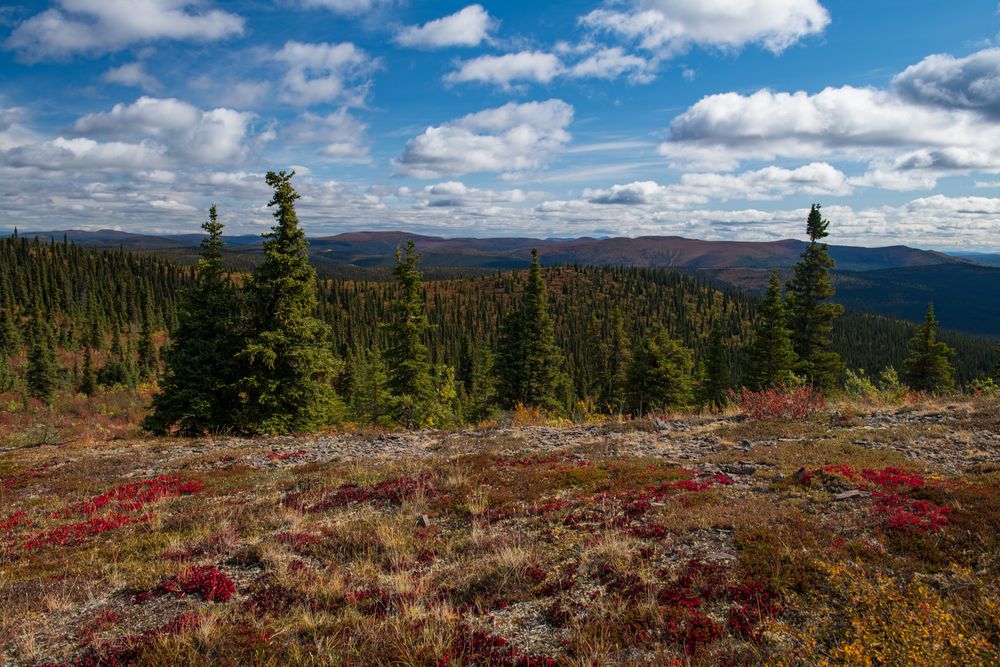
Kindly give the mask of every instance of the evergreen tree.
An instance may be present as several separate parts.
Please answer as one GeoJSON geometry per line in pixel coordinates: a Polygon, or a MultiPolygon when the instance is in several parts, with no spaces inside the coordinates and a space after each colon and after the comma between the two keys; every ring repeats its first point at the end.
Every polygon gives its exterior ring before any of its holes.
{"type": "Polygon", "coordinates": [[[937,340],[937,322],[934,312],[933,304],[929,304],[923,324],[917,327],[915,335],[910,341],[909,354],[903,363],[903,381],[914,390],[932,393],[947,393],[955,390],[955,372],[950,362],[950,357],[955,353],[948,345],[937,340]]]}
{"type": "Polygon", "coordinates": [[[97,384],[97,375],[93,363],[91,347],[89,345],[84,348],[83,366],[81,372],[79,386],[79,392],[91,397],[96,392],[97,384]]]}
{"type": "Polygon", "coordinates": [[[788,286],[787,296],[793,347],[798,356],[797,371],[811,384],[823,390],[830,390],[837,384],[843,365],[838,354],[830,350],[834,319],[844,312],[843,306],[827,301],[836,294],[829,277],[829,271],[836,265],[829,255],[827,244],[819,242],[828,235],[828,221],[823,218],[818,204],[813,204],[807,222],[807,230],[810,242],[794,269],[794,276],[788,286]]]}
{"type": "Polygon", "coordinates": [[[704,378],[700,388],[700,400],[707,405],[718,407],[723,406],[727,400],[727,394],[732,385],[729,357],[725,332],[721,320],[717,320],[713,326],[709,340],[704,366],[704,378]]]}
{"type": "Polygon", "coordinates": [[[386,363],[378,349],[374,348],[369,350],[363,350],[350,357],[348,361],[348,376],[349,412],[352,420],[364,424],[373,424],[387,426],[393,422],[389,413],[391,396],[387,388],[388,374],[386,363]]]}
{"type": "Polygon", "coordinates": [[[15,354],[20,347],[21,341],[21,337],[11,308],[3,308],[0,312],[0,356],[6,356],[15,354]]]}
{"type": "Polygon", "coordinates": [[[492,418],[495,414],[496,410],[497,387],[494,373],[495,357],[489,345],[484,344],[477,348],[471,372],[471,380],[468,392],[469,405],[466,412],[468,419],[474,422],[492,418]]]}
{"type": "Polygon", "coordinates": [[[311,430],[337,422],[342,416],[342,405],[330,382],[337,373],[337,364],[329,344],[330,328],[312,314],[317,306],[315,269],[309,264],[305,235],[298,222],[294,203],[299,197],[291,183],[293,173],[267,172],[266,181],[275,191],[269,205],[277,207],[274,213],[277,223],[264,237],[264,261],[254,272],[248,291],[248,339],[239,356],[246,366],[240,384],[246,398],[240,426],[249,432],[286,433],[311,430]]]}
{"type": "Polygon", "coordinates": [[[568,380],[562,371],[563,355],[555,343],[554,326],[549,307],[547,286],[542,273],[537,249],[533,249],[531,266],[519,310],[507,322],[501,340],[501,352],[497,360],[499,398],[506,408],[519,404],[559,413],[564,407],[568,380]]]}
{"type": "Polygon", "coordinates": [[[660,325],[655,328],[634,353],[628,370],[627,385],[630,406],[633,412],[638,415],[665,408],[690,406],[694,399],[692,386],[693,354],[678,341],[671,338],[664,326],[660,325]]]}
{"type": "Polygon", "coordinates": [[[33,333],[28,355],[24,380],[29,395],[51,405],[59,382],[59,375],[60,371],[50,329],[39,308],[34,316],[33,333]]]}
{"type": "Polygon", "coordinates": [[[222,265],[223,240],[222,233],[224,226],[218,219],[216,207],[211,206],[208,221],[201,226],[208,235],[202,240],[197,269],[197,283],[184,294],[177,326],[172,332],[171,342],[162,350],[165,367],[158,394],[154,396],[151,413],[144,422],[144,427],[156,433],[165,433],[174,428],[183,435],[200,435],[206,432],[222,432],[236,427],[236,418],[239,408],[237,354],[240,348],[239,328],[241,315],[239,297],[222,265]]]}
{"type": "Polygon", "coordinates": [[[394,309],[393,321],[389,324],[390,344],[385,356],[389,370],[387,386],[392,396],[392,414],[396,422],[411,428],[427,424],[432,420],[437,411],[435,390],[428,350],[424,341],[430,327],[426,313],[422,290],[421,276],[418,266],[420,256],[415,252],[413,240],[408,240],[404,251],[397,249],[394,273],[399,289],[399,299],[394,309]]]}
{"type": "Polygon", "coordinates": [[[621,309],[616,307],[611,320],[610,339],[606,347],[607,353],[606,363],[604,364],[605,374],[600,383],[599,397],[602,408],[607,411],[616,414],[621,414],[625,410],[627,375],[631,357],[629,340],[625,330],[624,319],[621,309]]]}
{"type": "Polygon", "coordinates": [[[755,390],[766,389],[777,386],[788,386],[794,384],[795,380],[793,369],[797,359],[791,340],[791,333],[787,325],[787,315],[782,297],[780,280],[777,271],[773,271],[770,277],[767,294],[759,309],[755,326],[754,339],[749,355],[746,380],[749,387],[755,390]]]}
{"type": "Polygon", "coordinates": [[[141,322],[139,339],[138,344],[138,366],[140,375],[144,378],[149,378],[156,375],[158,366],[158,358],[157,353],[152,336],[152,314],[147,308],[141,322]]]}

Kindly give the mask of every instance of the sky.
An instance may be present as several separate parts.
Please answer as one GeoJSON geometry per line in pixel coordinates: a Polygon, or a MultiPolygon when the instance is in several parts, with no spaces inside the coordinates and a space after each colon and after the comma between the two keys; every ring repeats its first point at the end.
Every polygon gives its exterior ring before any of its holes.
{"type": "Polygon", "coordinates": [[[271,225],[265,171],[295,169],[301,222],[311,236],[363,230],[402,230],[431,235],[553,237],[666,235],[750,241],[802,238],[809,205],[821,202],[833,243],[876,246],[900,244],[945,250],[1000,251],[1000,8],[995,0],[595,0],[466,2],[402,0],[57,0],[0,4],[0,230],[108,229],[161,233],[197,231],[214,202],[230,234],[260,233],[271,225]]]}

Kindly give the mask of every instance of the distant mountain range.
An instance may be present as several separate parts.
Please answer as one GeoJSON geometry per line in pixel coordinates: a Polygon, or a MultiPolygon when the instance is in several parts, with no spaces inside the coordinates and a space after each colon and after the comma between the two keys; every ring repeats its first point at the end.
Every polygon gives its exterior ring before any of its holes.
{"type": "MultiPolygon", "coordinates": [[[[385,278],[394,262],[396,248],[412,238],[423,257],[423,265],[429,276],[476,275],[491,271],[523,268],[529,264],[531,248],[539,248],[544,265],[578,264],[643,267],[668,267],[700,275],[721,286],[756,292],[763,290],[770,270],[777,268],[787,277],[807,243],[793,239],[769,242],[705,241],[672,236],[625,238],[538,239],[530,238],[446,238],[394,232],[354,232],[309,239],[312,260],[322,275],[364,278],[385,278]]],[[[1000,338],[1000,262],[1000,255],[952,255],[899,245],[875,248],[830,245],[830,252],[837,265],[834,275],[839,301],[852,310],[875,312],[919,322],[929,301],[934,301],[943,327],[1000,338]]],[[[136,234],[112,230],[90,231],[69,230],[45,232],[20,232],[24,235],[71,241],[87,247],[117,247],[172,256],[182,261],[193,260],[201,234],[160,235],[136,234]]],[[[260,261],[261,239],[256,235],[226,236],[231,263],[244,269],[260,261]]]]}

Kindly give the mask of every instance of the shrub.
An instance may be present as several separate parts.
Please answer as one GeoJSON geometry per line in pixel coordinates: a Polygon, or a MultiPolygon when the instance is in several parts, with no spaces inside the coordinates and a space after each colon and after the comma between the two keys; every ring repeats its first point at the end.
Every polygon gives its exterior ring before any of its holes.
{"type": "Polygon", "coordinates": [[[752,391],[744,386],[739,392],[730,392],[731,399],[747,418],[756,420],[802,418],[807,417],[824,409],[825,402],[822,392],[810,386],[793,388],[774,388],[758,391],[752,391]]]}

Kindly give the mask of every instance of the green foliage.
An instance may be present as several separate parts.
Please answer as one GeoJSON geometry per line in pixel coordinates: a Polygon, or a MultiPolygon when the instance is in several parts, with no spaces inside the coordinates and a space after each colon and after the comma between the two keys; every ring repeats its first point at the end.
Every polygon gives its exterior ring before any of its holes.
{"type": "Polygon", "coordinates": [[[84,350],[83,366],[81,372],[78,388],[79,392],[91,397],[96,392],[98,383],[96,370],[94,366],[93,358],[91,349],[88,345],[84,350]]]}
{"type": "Polygon", "coordinates": [[[10,364],[10,359],[5,355],[0,355],[0,393],[11,391],[16,388],[17,378],[10,364]]]}
{"type": "Polygon", "coordinates": [[[27,359],[27,368],[25,374],[25,385],[29,395],[50,404],[60,383],[60,370],[53,345],[51,330],[39,309],[35,314],[33,321],[31,342],[27,359]]]}
{"type": "Polygon", "coordinates": [[[947,393],[955,390],[955,372],[950,362],[950,357],[955,353],[948,345],[937,340],[937,321],[934,314],[933,304],[929,304],[924,323],[918,327],[910,343],[910,352],[903,365],[903,379],[914,390],[932,393],[947,393]]]}
{"type": "Polygon", "coordinates": [[[375,349],[358,351],[350,356],[347,363],[348,373],[348,391],[349,401],[348,406],[350,419],[358,423],[388,426],[392,425],[392,418],[389,413],[391,397],[387,387],[388,373],[386,364],[379,350],[375,349]]]}
{"type": "Polygon", "coordinates": [[[787,325],[787,314],[781,292],[780,279],[776,270],[771,274],[767,294],[759,309],[755,326],[753,343],[749,356],[746,384],[754,390],[768,389],[777,386],[792,386],[796,380],[793,370],[797,357],[791,343],[791,333],[787,325]]]}
{"type": "Polygon", "coordinates": [[[693,353],[678,341],[670,337],[665,327],[658,326],[643,342],[633,355],[627,374],[627,389],[630,407],[634,413],[639,415],[660,409],[690,406],[693,402],[693,353]]]}
{"type": "Polygon", "coordinates": [[[470,383],[467,389],[467,402],[466,417],[473,422],[477,422],[494,417],[497,412],[497,385],[494,373],[495,359],[492,349],[484,343],[476,351],[471,373],[470,383]]]}
{"type": "Polygon", "coordinates": [[[880,390],[862,368],[856,371],[850,369],[845,370],[844,393],[849,397],[855,399],[871,399],[876,397],[880,394],[880,390]]]}
{"type": "Polygon", "coordinates": [[[509,408],[519,405],[541,408],[552,413],[560,413],[565,409],[568,380],[563,371],[563,356],[556,344],[546,281],[542,275],[537,248],[533,249],[531,266],[519,308],[507,318],[501,336],[500,348],[497,357],[498,396],[503,406],[509,408]]]}
{"type": "MultiPolygon", "coordinates": [[[[235,358],[240,348],[241,311],[238,294],[222,267],[223,225],[218,219],[216,207],[211,206],[208,221],[201,226],[208,234],[201,244],[201,255],[197,268],[197,284],[185,293],[176,327],[172,333],[172,341],[163,352],[165,367],[158,394],[154,396],[151,413],[144,422],[144,426],[155,433],[165,433],[173,429],[184,435],[200,435],[206,432],[222,432],[237,428],[236,419],[240,409],[240,398],[238,393],[239,367],[235,358]]],[[[156,361],[147,356],[145,363],[147,370],[152,370],[156,361]]],[[[144,339],[148,337],[149,324],[144,324],[144,339]]],[[[144,344],[140,341],[140,355],[142,359],[144,344]]]]}
{"type": "Polygon", "coordinates": [[[277,206],[274,213],[277,223],[264,237],[264,261],[254,272],[248,291],[249,322],[247,340],[239,356],[244,365],[240,383],[245,399],[239,425],[242,430],[263,433],[286,433],[306,431],[333,424],[341,419],[343,407],[330,382],[337,371],[337,362],[329,346],[329,328],[313,314],[317,304],[315,271],[308,261],[307,243],[297,218],[294,203],[299,196],[290,184],[294,173],[268,172],[265,180],[275,191],[269,206],[277,206]]]}
{"type": "Polygon", "coordinates": [[[699,399],[703,404],[719,407],[726,403],[728,394],[732,387],[731,371],[727,338],[721,321],[715,321],[710,336],[704,366],[704,377],[700,387],[699,399]]]}
{"type": "Polygon", "coordinates": [[[21,346],[21,336],[14,318],[13,311],[13,303],[11,306],[3,308],[0,312],[0,355],[7,356],[15,354],[21,346]]]}
{"type": "Polygon", "coordinates": [[[390,324],[390,344],[385,356],[389,371],[387,385],[391,395],[392,415],[396,422],[409,427],[426,425],[440,415],[442,406],[437,395],[425,339],[430,328],[426,314],[418,265],[420,256],[415,252],[413,240],[408,240],[405,251],[397,249],[394,274],[399,288],[399,299],[393,310],[393,318],[390,324]]]}
{"type": "Polygon", "coordinates": [[[787,300],[790,318],[789,322],[793,347],[799,358],[796,369],[809,383],[823,390],[830,390],[837,385],[842,368],[842,362],[839,355],[831,350],[833,322],[844,310],[842,306],[828,301],[835,293],[828,272],[836,265],[829,255],[827,245],[818,241],[826,237],[828,222],[822,217],[819,204],[814,204],[811,209],[807,222],[807,230],[811,242],[794,268],[794,276],[788,286],[787,300]]]}
{"type": "Polygon", "coordinates": [[[994,397],[1000,395],[1000,385],[991,377],[978,378],[969,383],[966,389],[969,394],[981,396],[994,397]]]}

